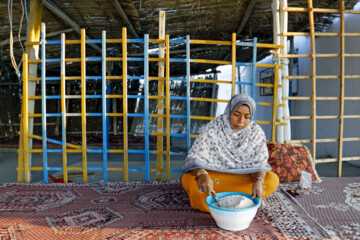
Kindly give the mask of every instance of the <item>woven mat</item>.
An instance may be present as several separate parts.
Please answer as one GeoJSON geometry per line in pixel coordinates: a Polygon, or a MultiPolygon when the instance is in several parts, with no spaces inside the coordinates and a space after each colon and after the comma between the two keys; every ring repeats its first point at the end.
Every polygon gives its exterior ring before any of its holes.
{"type": "Polygon", "coordinates": [[[172,182],[132,183],[65,184],[8,184],[0,185],[0,239],[126,239],[330,239],[330,235],[315,221],[309,217],[305,210],[295,201],[288,197],[280,188],[266,200],[268,206],[265,210],[259,211],[248,229],[236,232],[219,229],[210,214],[192,210],[185,192],[178,181],[172,182]]]}
{"type": "MultiPolygon", "coordinates": [[[[300,205],[307,214],[322,226],[333,239],[360,239],[360,177],[347,177],[343,178],[324,178],[321,183],[314,184],[310,190],[302,190],[301,193],[304,196],[300,198],[294,198],[289,195],[289,199],[300,205]]],[[[296,188],[298,184],[283,184],[282,189],[287,190],[296,188]]]]}

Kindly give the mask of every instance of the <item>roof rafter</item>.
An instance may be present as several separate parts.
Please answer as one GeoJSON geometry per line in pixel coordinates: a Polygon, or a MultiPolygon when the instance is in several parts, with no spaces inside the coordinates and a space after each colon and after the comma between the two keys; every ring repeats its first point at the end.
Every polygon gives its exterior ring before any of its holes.
{"type": "MultiPolygon", "coordinates": [[[[65,13],[62,11],[54,4],[48,0],[44,0],[43,3],[44,6],[53,13],[65,21],[77,34],[81,35],[81,27],[72,19],[65,13]]],[[[97,45],[93,43],[89,43],[88,45],[100,52],[101,52],[101,48],[97,45]]],[[[88,38],[87,35],[86,38],[88,38]]]]}
{"type": "MultiPolygon", "coordinates": [[[[240,34],[244,28],[246,24],[247,23],[249,18],[253,11],[255,6],[256,0],[251,0],[244,15],[243,16],[239,25],[236,31],[236,35],[240,35],[240,34]]],[[[232,53],[228,52],[223,59],[225,61],[227,61],[232,53]]]]}
{"type": "Polygon", "coordinates": [[[112,0],[112,2],[118,12],[126,24],[129,30],[136,38],[140,38],[138,34],[133,26],[130,21],[125,12],[120,4],[118,0],[112,0]]]}

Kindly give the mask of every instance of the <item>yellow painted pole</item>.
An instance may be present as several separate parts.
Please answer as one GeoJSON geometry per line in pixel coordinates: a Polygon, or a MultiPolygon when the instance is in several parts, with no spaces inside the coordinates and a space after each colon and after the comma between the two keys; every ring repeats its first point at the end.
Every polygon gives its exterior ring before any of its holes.
{"type": "MultiPolygon", "coordinates": [[[[43,5],[42,0],[30,0],[29,16],[28,17],[27,42],[39,42],[41,33],[41,29],[42,7],[43,5]]],[[[24,143],[23,137],[24,131],[22,122],[23,116],[21,117],[20,124],[19,148],[18,163],[19,169],[23,169],[24,163],[23,149],[24,149],[23,143],[24,143]]],[[[34,45],[27,45],[26,50],[28,61],[31,60],[38,59],[39,48],[39,44],[34,45]]],[[[37,77],[37,63],[33,63],[28,66],[27,65],[28,71],[27,70],[28,77],[37,77]]],[[[28,95],[30,94],[31,96],[35,95],[36,86],[36,82],[28,82],[28,95]]],[[[28,101],[28,112],[34,113],[35,105],[34,101],[28,101]]],[[[31,133],[33,132],[33,123],[34,119],[30,117],[29,122],[29,127],[27,131],[31,133]]],[[[18,182],[23,182],[23,170],[18,172],[18,182]]],[[[29,155],[28,161],[31,162],[31,155],[29,155]]],[[[32,144],[31,139],[29,143],[31,149],[32,144]]]]}
{"type": "Polygon", "coordinates": [[[127,118],[127,111],[128,113],[127,105],[128,107],[127,100],[127,30],[124,26],[124,28],[122,28],[122,54],[123,62],[122,60],[123,76],[123,146],[124,154],[123,152],[124,160],[124,181],[128,181],[128,147],[127,118]]]}
{"type": "MultiPolygon", "coordinates": [[[[160,11],[159,14],[159,39],[165,39],[165,11],[160,11]]],[[[164,81],[159,79],[158,84],[158,96],[163,98],[164,94],[164,81]]],[[[163,79],[164,75],[164,70],[165,66],[164,62],[159,62],[158,69],[158,77],[163,79]]],[[[157,121],[157,132],[161,132],[161,134],[164,130],[164,119],[162,118],[158,118],[157,121]]],[[[161,98],[159,99],[158,100],[158,109],[157,113],[159,114],[163,114],[164,112],[164,102],[162,98],[161,98]]],[[[163,151],[163,136],[157,136],[157,151],[163,151]]],[[[163,155],[161,154],[157,154],[157,168],[162,170],[163,166],[163,155]]],[[[159,47],[159,58],[164,58],[165,44],[160,42],[159,47]]],[[[159,172],[156,177],[157,182],[158,181],[162,180],[162,174],[163,173],[159,172]]]]}
{"type": "Polygon", "coordinates": [[[24,153],[23,153],[25,165],[25,183],[29,183],[30,179],[30,175],[29,156],[29,148],[28,125],[29,121],[28,110],[29,112],[28,105],[28,56],[27,54],[23,54],[23,94],[22,98],[23,102],[23,122],[22,120],[23,126],[23,149],[24,153]]]}
{"type": "Polygon", "coordinates": [[[340,76],[341,76],[340,81],[340,108],[339,125],[339,129],[338,162],[338,170],[337,174],[340,178],[342,174],[342,165],[343,145],[343,141],[344,117],[343,119],[344,113],[344,108],[345,86],[345,38],[344,34],[345,30],[345,19],[344,17],[345,3],[344,1],[340,1],[340,10],[341,14],[340,23],[340,33],[341,31],[340,38],[341,61],[340,76]]]}
{"type": "Polygon", "coordinates": [[[170,180],[170,53],[169,40],[169,36],[167,33],[165,37],[166,51],[166,150],[167,174],[167,180],[170,180]]]}
{"type": "Polygon", "coordinates": [[[86,36],[85,29],[81,29],[81,111],[82,133],[82,153],[83,167],[82,165],[83,171],[83,179],[84,183],[87,183],[87,165],[86,144],[86,36]]]}
{"type": "Polygon", "coordinates": [[[315,37],[314,21],[313,6],[313,2],[312,0],[308,0],[309,22],[310,29],[311,43],[311,61],[312,75],[311,73],[312,81],[312,154],[315,162],[316,158],[316,118],[317,120],[316,111],[316,58],[315,37]]]}
{"type": "Polygon", "coordinates": [[[271,141],[274,142],[275,142],[276,132],[276,116],[277,102],[278,84],[278,77],[279,79],[278,73],[279,69],[279,65],[276,65],[275,68],[274,79],[274,83],[273,94],[274,94],[273,98],[273,102],[272,121],[272,130],[271,141]]]}
{"type": "Polygon", "coordinates": [[[67,160],[67,152],[66,131],[66,125],[67,121],[66,112],[66,91],[65,70],[65,35],[63,32],[61,35],[61,68],[61,103],[62,123],[62,148],[63,154],[62,152],[63,168],[63,176],[64,182],[68,182],[67,160]]]}
{"type": "Polygon", "coordinates": [[[233,33],[232,36],[232,96],[236,95],[235,94],[235,87],[236,71],[236,33],[233,33]]]}

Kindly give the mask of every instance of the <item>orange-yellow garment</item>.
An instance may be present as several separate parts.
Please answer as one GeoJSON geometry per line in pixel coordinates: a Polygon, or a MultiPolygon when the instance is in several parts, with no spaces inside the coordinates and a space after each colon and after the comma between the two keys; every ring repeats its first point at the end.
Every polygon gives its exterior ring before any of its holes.
{"type": "MultiPolygon", "coordinates": [[[[212,171],[208,171],[208,175],[209,174],[214,184],[213,188],[215,192],[239,192],[246,193],[252,195],[252,186],[254,182],[250,175],[251,174],[234,174],[224,173],[212,171]]],[[[196,177],[190,173],[186,173],[181,176],[181,182],[183,187],[186,191],[189,197],[191,206],[194,209],[198,209],[202,211],[209,212],[209,209],[205,202],[207,194],[200,191],[197,184],[196,177]]],[[[279,178],[274,172],[268,171],[264,180],[263,198],[265,198],[273,193],[277,188],[279,184],[279,178]]]]}

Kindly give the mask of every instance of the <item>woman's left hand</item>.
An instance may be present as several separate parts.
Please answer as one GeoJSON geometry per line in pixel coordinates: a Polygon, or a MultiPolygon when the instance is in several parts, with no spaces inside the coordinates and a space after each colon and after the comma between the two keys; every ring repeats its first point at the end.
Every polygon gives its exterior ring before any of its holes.
{"type": "Polygon", "coordinates": [[[253,185],[252,186],[252,198],[259,197],[257,198],[262,199],[263,191],[263,183],[260,181],[255,181],[253,185]]]}

